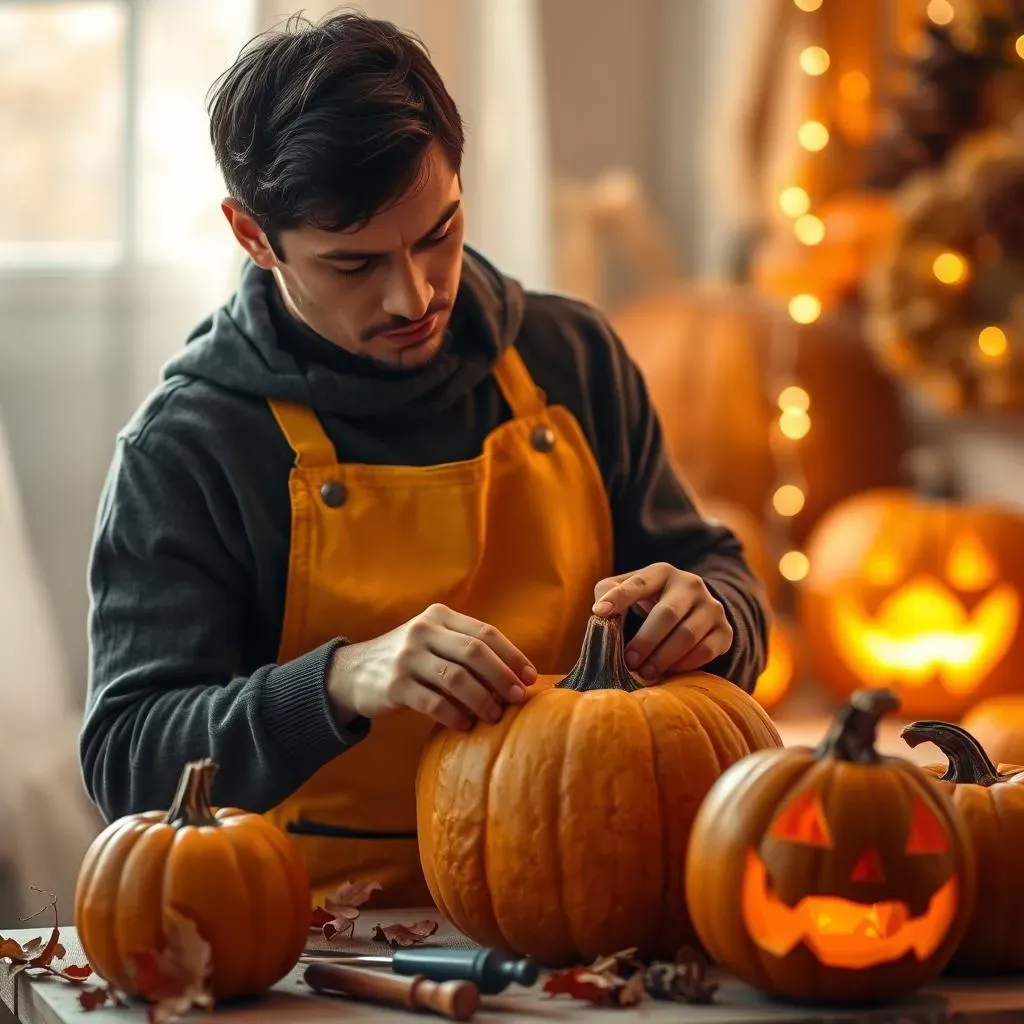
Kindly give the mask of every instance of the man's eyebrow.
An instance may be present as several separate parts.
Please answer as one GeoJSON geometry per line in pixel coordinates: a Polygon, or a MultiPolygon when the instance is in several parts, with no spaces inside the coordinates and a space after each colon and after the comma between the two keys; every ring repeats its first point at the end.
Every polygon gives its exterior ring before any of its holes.
{"type": "MultiPolygon", "coordinates": [[[[343,249],[334,249],[318,254],[318,258],[327,261],[348,261],[371,260],[387,254],[380,252],[354,251],[343,249]]],[[[460,207],[461,199],[457,199],[446,207],[440,216],[418,242],[425,241],[435,234],[443,225],[453,217],[460,207]]]]}

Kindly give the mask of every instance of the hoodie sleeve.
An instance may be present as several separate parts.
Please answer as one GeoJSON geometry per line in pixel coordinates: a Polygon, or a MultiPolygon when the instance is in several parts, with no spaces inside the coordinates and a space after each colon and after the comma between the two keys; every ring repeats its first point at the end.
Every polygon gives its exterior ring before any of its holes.
{"type": "Polygon", "coordinates": [[[275,806],[322,765],[365,737],[370,723],[358,718],[343,729],[335,724],[325,691],[325,673],[341,637],[289,663],[264,665],[241,675],[239,665],[251,589],[249,571],[222,541],[225,510],[213,506],[196,474],[157,458],[133,440],[121,438],[103,489],[89,568],[89,684],[80,751],[86,790],[108,820],[129,813],[169,806],[184,762],[209,756],[220,766],[214,781],[214,801],[261,812],[275,806]]]}
{"type": "Polygon", "coordinates": [[[705,520],[666,454],[659,420],[649,400],[646,385],[639,370],[612,329],[602,322],[610,352],[610,394],[616,395],[614,421],[608,428],[609,452],[605,458],[615,529],[615,573],[630,572],[656,562],[668,562],[679,569],[699,575],[724,607],[735,636],[730,650],[707,664],[703,669],[730,680],[751,693],[765,664],[769,613],[763,586],[746,561],[740,541],[728,528],[705,520]]]}

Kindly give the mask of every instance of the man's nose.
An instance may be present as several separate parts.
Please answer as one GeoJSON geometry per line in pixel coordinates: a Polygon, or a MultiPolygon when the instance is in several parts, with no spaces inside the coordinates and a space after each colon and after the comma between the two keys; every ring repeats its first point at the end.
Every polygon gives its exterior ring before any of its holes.
{"type": "Polygon", "coordinates": [[[418,262],[407,255],[403,255],[395,261],[388,277],[383,306],[388,315],[414,321],[424,317],[428,309],[434,293],[424,269],[418,262]]]}

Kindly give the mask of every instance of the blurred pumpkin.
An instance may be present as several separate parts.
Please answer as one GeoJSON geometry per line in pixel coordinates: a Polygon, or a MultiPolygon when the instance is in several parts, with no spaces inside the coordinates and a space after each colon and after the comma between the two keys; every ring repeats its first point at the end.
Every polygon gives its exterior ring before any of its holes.
{"type": "Polygon", "coordinates": [[[423,873],[437,908],[464,934],[476,942],[527,955],[551,967],[584,963],[610,951],[636,946],[642,956],[673,957],[680,946],[694,941],[683,891],[683,868],[692,820],[702,799],[723,769],[755,749],[782,746],[779,734],[760,705],[734,684],[701,671],[666,678],[656,685],[641,686],[625,665],[621,620],[594,617],[589,622],[578,663],[566,677],[544,676],[529,687],[526,703],[508,707],[498,724],[476,721],[468,732],[436,728],[422,756],[417,781],[417,828],[423,873]]]}
{"type": "MultiPolygon", "coordinates": [[[[774,610],[779,597],[780,579],[777,567],[771,560],[765,543],[762,525],[752,513],[737,504],[718,498],[698,499],[698,505],[705,516],[726,526],[737,536],[743,546],[746,559],[751,569],[763,582],[769,603],[774,610]]],[[[779,619],[776,612],[769,633],[767,662],[757,681],[753,695],[764,708],[769,709],[776,707],[788,693],[798,672],[797,655],[793,628],[779,619]]]]}
{"type": "Polygon", "coordinates": [[[883,714],[898,710],[898,697],[890,691],[858,691],[840,711],[817,748],[793,747],[755,752],[727,769],[713,786],[696,816],[687,857],[686,891],[694,926],[707,951],[725,968],[758,990],[788,999],[822,1004],[882,1002],[907,994],[936,978],[951,958],[968,925],[974,905],[976,865],[969,836],[958,812],[936,789],[932,778],[909,760],[880,755],[875,746],[878,723],[883,714]]]}
{"type": "Polygon", "coordinates": [[[697,284],[648,295],[619,310],[609,319],[645,378],[651,400],[661,419],[667,451],[694,492],[734,501],[761,518],[779,482],[773,456],[779,413],[776,398],[782,387],[796,383],[810,396],[810,430],[796,445],[800,468],[807,483],[806,504],[788,523],[797,544],[826,510],[845,497],[868,488],[902,483],[900,463],[907,447],[908,432],[897,389],[878,369],[853,323],[836,317],[805,326],[796,324],[774,302],[742,286],[697,284]],[[772,380],[776,344],[784,350],[791,342],[794,347],[794,379],[772,380]]]}
{"type": "Polygon", "coordinates": [[[800,586],[800,613],[812,672],[843,698],[863,686],[895,688],[908,715],[956,719],[979,698],[1019,688],[1018,666],[1024,654],[1021,589],[1024,585],[1024,518],[1008,509],[924,497],[903,489],[884,489],[861,494],[836,506],[819,522],[806,547],[811,569],[800,586]]]}
{"type": "Polygon", "coordinates": [[[816,295],[825,310],[857,296],[862,285],[886,251],[896,222],[895,208],[891,197],[885,193],[850,192],[835,196],[813,211],[775,225],[766,239],[755,251],[752,272],[753,283],[761,290],[786,302],[794,295],[804,293],[816,295]]]}
{"type": "Polygon", "coordinates": [[[1024,765],[1024,694],[1008,694],[1003,696],[984,699],[970,709],[960,722],[961,726],[975,737],[992,759],[998,763],[1024,765]]]}
{"type": "Polygon", "coordinates": [[[1024,882],[1015,857],[1024,844],[1024,767],[1018,766],[996,768],[978,740],[963,728],[941,721],[917,721],[905,727],[900,735],[911,748],[930,741],[946,756],[948,762],[923,766],[925,771],[938,778],[967,825],[977,864],[982,867],[977,876],[976,910],[950,964],[948,971],[973,976],[1015,974],[1024,971],[1024,939],[1019,924],[1024,915],[1024,882]]]}
{"type": "Polygon", "coordinates": [[[93,841],[82,862],[76,888],[74,921],[83,952],[98,975],[128,995],[150,1000],[156,994],[146,990],[150,972],[135,970],[134,957],[160,954],[169,938],[165,934],[173,914],[192,921],[210,949],[209,991],[216,1001],[261,993],[282,979],[297,963],[308,936],[312,898],[308,876],[299,852],[288,836],[262,815],[228,807],[213,808],[210,797],[215,764],[207,759],[186,764],[171,809],[125,816],[107,826],[93,841]]]}

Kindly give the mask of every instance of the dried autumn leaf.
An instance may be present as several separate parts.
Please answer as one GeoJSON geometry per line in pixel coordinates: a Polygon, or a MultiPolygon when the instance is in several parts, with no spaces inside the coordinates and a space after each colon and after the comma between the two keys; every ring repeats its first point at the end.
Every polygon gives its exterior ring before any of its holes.
{"type": "Polygon", "coordinates": [[[587,968],[567,968],[551,972],[546,976],[542,990],[551,997],[564,994],[576,999],[599,1005],[613,1005],[613,990],[616,986],[616,980],[603,973],[596,973],[587,968]]]}
{"type": "Polygon", "coordinates": [[[128,1006],[127,1002],[123,994],[111,985],[83,987],[79,994],[78,1001],[82,1011],[91,1011],[106,1005],[128,1006]]]}
{"type": "MultiPolygon", "coordinates": [[[[53,923],[49,937],[44,942],[41,936],[32,938],[22,945],[12,938],[0,936],[0,957],[15,965],[13,973],[24,970],[40,970],[74,983],[80,983],[93,973],[89,965],[54,966],[54,962],[66,957],[66,950],[61,943],[58,923],[59,917],[56,895],[48,893],[51,902],[30,917],[35,917],[49,908],[53,913],[53,923]]],[[[34,891],[42,891],[33,887],[34,891]]]]}
{"type": "Polygon", "coordinates": [[[164,921],[164,948],[158,952],[147,950],[133,955],[129,961],[136,986],[150,1003],[148,1017],[150,1024],[164,1024],[194,1008],[212,1010],[215,1003],[207,985],[211,967],[211,952],[209,944],[202,938],[194,921],[170,910],[164,921]]]}
{"type": "Polygon", "coordinates": [[[383,888],[378,882],[355,883],[346,881],[341,884],[332,895],[325,900],[323,905],[314,907],[311,916],[311,927],[320,928],[326,940],[350,937],[354,934],[355,922],[360,913],[358,908],[367,901],[374,892],[383,888]]]}
{"type": "Polygon", "coordinates": [[[373,940],[387,942],[392,948],[415,945],[422,942],[436,932],[438,928],[438,924],[435,920],[425,919],[408,926],[401,924],[394,924],[387,926],[376,925],[372,935],[373,940]]]}
{"type": "Polygon", "coordinates": [[[719,984],[707,981],[707,961],[699,951],[689,947],[684,947],[678,952],[674,963],[656,961],[648,966],[644,973],[647,992],[657,999],[702,1004],[711,1003],[719,984]]]}

